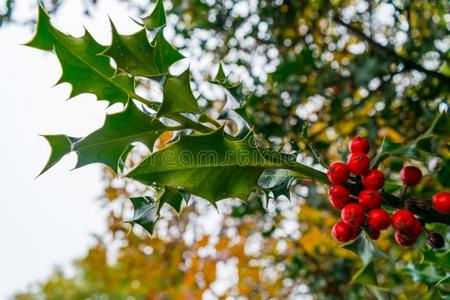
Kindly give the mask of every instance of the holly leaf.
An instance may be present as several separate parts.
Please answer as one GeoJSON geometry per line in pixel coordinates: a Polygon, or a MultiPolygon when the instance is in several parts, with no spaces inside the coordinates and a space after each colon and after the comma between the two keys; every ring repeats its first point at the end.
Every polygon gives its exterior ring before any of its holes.
{"type": "Polygon", "coordinates": [[[155,141],[163,132],[170,129],[158,120],[151,117],[141,111],[131,102],[123,112],[115,114],[109,115],[106,119],[103,127],[73,144],[73,149],[78,155],[78,162],[76,167],[80,167],[92,163],[100,162],[109,166],[114,170],[118,170],[118,162],[120,157],[130,144],[134,142],[141,142],[151,150],[155,141]]]}
{"type": "Polygon", "coordinates": [[[406,145],[401,143],[394,143],[389,139],[385,137],[380,147],[377,152],[376,156],[372,160],[372,168],[376,168],[382,161],[390,156],[399,157],[407,157],[418,160],[422,160],[423,157],[418,150],[414,144],[410,145],[406,145]]]}
{"type": "Polygon", "coordinates": [[[114,59],[119,69],[136,76],[151,77],[161,76],[167,74],[170,66],[175,62],[185,57],[172,47],[164,38],[162,30],[160,30],[151,45],[148,40],[146,30],[143,29],[131,35],[120,35],[111,21],[112,33],[112,43],[102,54],[106,55],[114,59]]]}
{"type": "Polygon", "coordinates": [[[219,66],[216,76],[210,82],[221,86],[225,91],[226,103],[221,113],[218,118],[220,120],[231,120],[236,126],[236,133],[233,135],[237,138],[242,138],[246,136],[252,130],[251,123],[247,114],[246,109],[246,98],[242,91],[242,84],[234,84],[230,82],[225,74],[222,63],[219,66]]]}
{"type": "Polygon", "coordinates": [[[383,160],[390,156],[399,157],[407,157],[418,160],[425,160],[428,154],[432,152],[432,140],[437,138],[445,140],[448,140],[450,128],[450,121],[448,113],[444,112],[437,116],[428,130],[417,138],[411,143],[406,145],[401,143],[394,143],[387,138],[384,138],[382,144],[376,154],[372,161],[372,168],[376,168],[383,160]]]}
{"type": "Polygon", "coordinates": [[[156,4],[154,8],[150,14],[145,17],[142,18],[143,23],[144,21],[145,28],[149,29],[153,29],[161,27],[165,25],[166,25],[166,15],[164,7],[163,2],[162,0],[157,0],[156,4]]]}
{"type": "Polygon", "coordinates": [[[158,213],[162,206],[166,203],[172,207],[178,214],[181,212],[181,209],[183,201],[188,202],[190,197],[190,194],[185,192],[185,191],[168,187],[164,187],[158,194],[158,199],[159,203],[158,204],[159,206],[158,213]]]}
{"type": "Polygon", "coordinates": [[[220,63],[219,66],[218,70],[215,77],[212,81],[212,82],[222,84],[226,84],[227,82],[227,78],[224,71],[222,63],[220,63]]]}
{"type": "Polygon", "coordinates": [[[444,111],[440,113],[437,116],[430,127],[424,135],[425,136],[431,135],[435,135],[443,137],[450,137],[450,113],[445,111],[444,111]]]}
{"type": "Polygon", "coordinates": [[[420,263],[424,264],[428,264],[436,266],[442,267],[442,269],[448,270],[450,273],[450,250],[441,251],[437,251],[433,249],[430,248],[425,250],[421,252],[421,258],[420,263]]]}
{"type": "Polygon", "coordinates": [[[51,147],[51,153],[47,163],[38,176],[42,175],[44,173],[53,166],[59,161],[67,154],[71,151],[71,143],[70,138],[64,135],[44,135],[43,137],[45,138],[51,147]]]}
{"type": "Polygon", "coordinates": [[[236,130],[234,134],[233,133],[234,137],[239,138],[243,138],[250,133],[252,129],[247,120],[243,115],[245,116],[245,107],[241,107],[243,108],[232,109],[228,109],[224,111],[219,115],[218,119],[221,120],[231,120],[236,126],[236,130]]]}
{"type": "Polygon", "coordinates": [[[57,56],[62,67],[62,74],[57,83],[67,82],[72,85],[71,98],[83,93],[94,93],[99,100],[106,100],[113,104],[119,102],[126,103],[134,93],[134,81],[133,77],[126,75],[116,75],[116,70],[111,66],[109,58],[98,54],[104,52],[106,47],[97,43],[87,31],[82,37],[77,38],[64,34],[51,25],[49,17],[40,4],[39,6],[38,21],[34,37],[26,45],[47,51],[55,50],[57,56]]]}
{"type": "Polygon", "coordinates": [[[442,161],[442,166],[437,173],[437,179],[442,186],[448,188],[450,188],[450,180],[447,179],[450,178],[450,161],[449,159],[442,161]]]}
{"type": "Polygon", "coordinates": [[[178,76],[168,76],[164,84],[163,91],[163,100],[157,114],[158,118],[160,116],[167,115],[173,113],[202,113],[202,112],[198,105],[197,101],[192,92],[190,85],[190,76],[189,69],[188,69],[178,76]]]}
{"type": "Polygon", "coordinates": [[[435,285],[440,282],[444,281],[450,278],[449,272],[445,272],[444,270],[437,268],[432,265],[428,264],[419,264],[409,263],[403,270],[411,277],[413,281],[418,282],[426,283],[431,285],[435,285]]]}
{"type": "Polygon", "coordinates": [[[361,284],[368,285],[377,286],[377,282],[375,269],[374,262],[372,261],[362,267],[358,272],[354,274],[352,278],[352,282],[360,283],[361,284]]]}
{"type": "Polygon", "coordinates": [[[143,227],[147,231],[151,234],[153,233],[154,227],[159,217],[157,212],[158,206],[157,202],[153,199],[149,197],[139,197],[137,198],[131,198],[130,200],[132,203],[134,208],[134,212],[132,220],[128,221],[128,223],[137,224],[143,227]]]}
{"type": "Polygon", "coordinates": [[[317,162],[321,164],[324,168],[328,168],[328,164],[322,157],[319,152],[314,145],[311,140],[309,136],[308,128],[309,126],[309,122],[305,122],[302,129],[302,138],[309,148],[314,157],[317,162]]]}
{"type": "Polygon", "coordinates": [[[118,170],[119,172],[123,172],[123,171],[126,167],[126,161],[129,153],[133,150],[134,146],[130,144],[130,145],[127,146],[120,156],[118,160],[118,170]]]}
{"type": "Polygon", "coordinates": [[[381,300],[389,300],[392,298],[389,289],[371,285],[363,285],[366,290],[369,294],[374,296],[376,299],[381,300]]]}
{"type": "Polygon", "coordinates": [[[353,252],[360,258],[364,265],[368,264],[376,259],[383,258],[386,256],[373,242],[366,234],[360,234],[360,236],[355,240],[345,245],[342,247],[353,252]]]}
{"type": "Polygon", "coordinates": [[[415,147],[424,151],[428,153],[432,153],[432,142],[434,138],[439,138],[442,140],[449,141],[450,135],[450,120],[448,112],[442,112],[435,118],[432,124],[428,130],[423,134],[418,137],[413,143],[415,147]]]}
{"type": "Polygon", "coordinates": [[[52,146],[52,153],[49,162],[43,170],[46,170],[57,162],[66,154],[72,151],[76,152],[78,156],[78,160],[76,168],[93,163],[103,163],[109,166],[115,171],[119,170],[119,164],[120,160],[123,168],[124,154],[131,150],[128,146],[134,142],[141,142],[152,150],[154,143],[160,134],[170,129],[158,120],[152,118],[138,109],[131,101],[124,111],[114,114],[108,115],[103,126],[86,137],[79,139],[72,138],[64,136],[60,136],[49,144],[52,146]],[[63,141],[63,137],[71,143],[69,150],[67,143],[63,141]]]}
{"type": "Polygon", "coordinates": [[[231,109],[236,109],[244,106],[247,98],[244,94],[242,88],[243,88],[242,83],[234,83],[228,80],[228,76],[225,73],[222,64],[219,64],[219,67],[214,79],[208,81],[211,83],[216,84],[220,86],[225,89],[226,105],[225,103],[224,111],[231,109]]]}
{"type": "Polygon", "coordinates": [[[204,198],[214,204],[218,200],[231,197],[241,198],[245,200],[256,185],[261,174],[267,168],[277,168],[276,164],[266,160],[255,146],[252,133],[242,140],[231,140],[226,137],[222,128],[211,133],[203,135],[181,136],[178,141],[160,151],[153,153],[126,176],[146,184],[157,184],[174,188],[181,188],[191,193],[204,198]]]}
{"type": "Polygon", "coordinates": [[[275,200],[276,199],[282,195],[289,197],[289,189],[291,185],[296,178],[296,177],[301,176],[297,173],[289,170],[281,169],[266,169],[263,173],[259,179],[258,184],[259,187],[270,190],[273,194],[275,200]]]}

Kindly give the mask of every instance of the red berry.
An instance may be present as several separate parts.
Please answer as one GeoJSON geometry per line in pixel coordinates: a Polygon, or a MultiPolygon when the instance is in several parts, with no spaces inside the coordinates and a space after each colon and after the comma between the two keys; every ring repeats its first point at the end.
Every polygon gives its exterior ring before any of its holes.
{"type": "Polygon", "coordinates": [[[387,228],[388,228],[391,223],[391,219],[389,215],[384,209],[378,208],[379,209],[374,209],[369,211],[368,216],[368,224],[370,228],[377,230],[383,230],[387,228]]]}
{"type": "Polygon", "coordinates": [[[403,232],[405,232],[410,231],[416,220],[415,215],[414,217],[413,213],[408,210],[404,209],[400,209],[393,213],[391,220],[393,227],[397,230],[403,232]]]}
{"type": "Polygon", "coordinates": [[[450,214],[450,192],[438,192],[433,196],[432,201],[433,206],[435,210],[441,213],[448,214],[450,214]]]}
{"type": "Polygon", "coordinates": [[[330,203],[335,209],[340,210],[346,205],[342,203],[334,200],[330,198],[329,201],[330,203]]]}
{"type": "Polygon", "coordinates": [[[411,238],[416,239],[421,235],[423,226],[421,222],[419,220],[415,219],[415,221],[413,225],[409,230],[403,231],[401,232],[405,235],[411,238]]]}
{"type": "Polygon", "coordinates": [[[378,170],[370,170],[369,173],[362,178],[362,182],[365,188],[368,189],[373,189],[377,190],[383,187],[384,185],[384,177],[383,173],[378,170]]]}
{"type": "Polygon", "coordinates": [[[374,240],[378,240],[378,239],[380,235],[380,230],[372,229],[374,228],[369,228],[368,233],[371,239],[374,240]]]}
{"type": "Polygon", "coordinates": [[[364,138],[358,136],[354,138],[350,141],[349,148],[350,153],[363,153],[367,154],[368,153],[370,149],[370,145],[368,141],[364,138]]]}
{"type": "Polygon", "coordinates": [[[395,239],[398,244],[406,247],[414,245],[416,243],[416,239],[414,238],[409,237],[402,233],[397,231],[396,233],[395,231],[395,239]]]}
{"type": "Polygon", "coordinates": [[[355,234],[356,230],[352,227],[341,221],[337,223],[333,226],[332,233],[335,239],[341,242],[347,242],[355,238],[355,234]]]}
{"type": "Polygon", "coordinates": [[[342,209],[348,202],[349,197],[349,193],[347,189],[344,186],[340,185],[334,185],[329,189],[330,202],[332,206],[338,209],[342,209]]]}
{"type": "Polygon", "coordinates": [[[349,170],[347,166],[344,163],[340,162],[333,162],[329,167],[327,173],[328,179],[334,184],[341,184],[345,182],[348,179],[349,175],[349,170]]]}
{"type": "Polygon", "coordinates": [[[333,91],[335,95],[338,95],[341,91],[341,90],[340,86],[336,85],[333,87],[333,91]]]}
{"type": "Polygon", "coordinates": [[[379,208],[381,205],[381,194],[376,190],[371,189],[367,189],[360,192],[358,199],[359,203],[367,209],[372,209],[379,208]]]}
{"type": "Polygon", "coordinates": [[[400,180],[405,184],[409,186],[413,186],[419,183],[422,177],[422,173],[420,169],[416,167],[412,166],[406,166],[401,169],[400,176],[400,180]]]}
{"type": "Polygon", "coordinates": [[[356,175],[363,175],[367,174],[370,168],[370,161],[366,154],[362,153],[354,153],[349,156],[347,163],[347,165],[351,172],[356,175]]]}
{"type": "Polygon", "coordinates": [[[342,209],[341,214],[341,218],[346,224],[354,227],[357,228],[362,225],[362,224],[365,220],[365,214],[364,207],[358,204],[354,203],[349,203],[351,204],[348,204],[342,209]]]}

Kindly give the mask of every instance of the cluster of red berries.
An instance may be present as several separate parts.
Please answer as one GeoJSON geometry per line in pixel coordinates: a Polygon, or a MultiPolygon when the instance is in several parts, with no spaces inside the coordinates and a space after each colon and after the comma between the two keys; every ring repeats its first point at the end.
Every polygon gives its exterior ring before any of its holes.
{"type": "MultiPolygon", "coordinates": [[[[350,155],[346,164],[339,162],[332,163],[328,169],[327,175],[332,185],[329,191],[329,199],[332,206],[341,211],[341,221],[334,225],[332,232],[335,239],[341,242],[347,242],[356,238],[364,227],[372,239],[378,239],[381,230],[385,230],[392,224],[395,230],[395,239],[401,246],[412,246],[423,231],[423,225],[412,212],[406,209],[399,209],[390,216],[381,206],[382,202],[382,196],[379,190],[383,188],[385,179],[383,173],[375,169],[370,169],[370,161],[367,155],[370,149],[369,143],[365,138],[357,137],[351,141],[349,147],[350,155]],[[353,186],[360,192],[358,196],[351,195],[348,189],[353,186]],[[347,183],[348,179],[353,179],[354,183],[347,183]],[[357,176],[352,178],[351,173],[357,176]]],[[[418,184],[422,177],[421,170],[413,166],[408,166],[401,169],[400,178],[406,187],[418,184]]],[[[433,206],[440,212],[450,213],[450,193],[440,192],[433,197],[433,206]]]]}

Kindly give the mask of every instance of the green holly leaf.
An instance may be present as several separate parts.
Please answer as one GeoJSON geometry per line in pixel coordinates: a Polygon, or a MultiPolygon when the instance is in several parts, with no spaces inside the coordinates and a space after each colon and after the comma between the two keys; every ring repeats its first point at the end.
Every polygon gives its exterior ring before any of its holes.
{"type": "Polygon", "coordinates": [[[374,297],[379,300],[388,300],[392,299],[391,294],[389,289],[380,287],[378,286],[369,285],[367,284],[368,285],[363,285],[363,286],[368,294],[372,295],[374,297]]]}
{"type": "Polygon", "coordinates": [[[430,127],[424,135],[426,136],[429,135],[435,135],[448,138],[449,136],[450,138],[450,113],[444,111],[439,114],[435,119],[430,127]]]}
{"type": "Polygon", "coordinates": [[[266,168],[277,168],[276,164],[266,160],[255,146],[251,135],[241,140],[231,140],[226,137],[222,128],[209,134],[189,136],[181,136],[177,142],[162,150],[154,153],[128,174],[127,176],[145,184],[157,184],[174,188],[181,188],[191,193],[204,198],[214,204],[218,200],[231,197],[246,199],[256,185],[261,174],[266,168]]]}
{"type": "Polygon", "coordinates": [[[434,249],[429,248],[421,252],[421,258],[420,263],[423,264],[428,264],[440,267],[449,271],[450,273],[450,250],[438,251],[434,249]]]}
{"type": "Polygon", "coordinates": [[[35,34],[31,41],[25,44],[25,45],[46,51],[52,51],[54,48],[53,40],[53,36],[49,29],[53,27],[50,23],[50,20],[47,14],[39,2],[38,9],[38,14],[36,27],[35,34]]]}
{"type": "Polygon", "coordinates": [[[153,233],[154,227],[159,217],[158,212],[158,206],[157,202],[153,199],[149,197],[140,197],[136,198],[131,198],[130,200],[132,203],[134,208],[134,212],[132,220],[127,221],[132,224],[137,224],[143,227],[147,231],[151,234],[153,233]]]}
{"type": "Polygon", "coordinates": [[[376,156],[372,160],[372,168],[376,168],[383,160],[390,156],[399,157],[407,157],[418,160],[422,160],[424,158],[414,144],[410,145],[406,145],[401,143],[394,143],[389,139],[385,137],[380,147],[377,152],[376,156]]]}
{"type": "Polygon", "coordinates": [[[245,116],[245,107],[241,107],[243,108],[233,109],[228,109],[224,111],[219,115],[218,119],[221,120],[229,120],[233,121],[236,126],[236,130],[234,134],[233,135],[237,138],[242,138],[249,134],[250,133],[252,129],[249,123],[245,117],[243,117],[243,115],[245,116]]]}
{"type": "Polygon", "coordinates": [[[70,138],[64,135],[44,135],[43,137],[45,138],[51,147],[51,153],[47,163],[38,176],[42,175],[44,173],[53,166],[67,154],[71,151],[71,143],[70,138]]]}
{"type": "Polygon", "coordinates": [[[169,205],[179,214],[181,211],[183,201],[188,202],[190,197],[190,194],[182,190],[168,187],[163,187],[165,188],[160,189],[158,193],[158,202],[159,200],[158,207],[159,205],[158,213],[164,204],[166,203],[169,205]]]}
{"type": "Polygon", "coordinates": [[[78,162],[76,167],[80,167],[92,163],[102,162],[116,171],[118,168],[118,162],[120,158],[129,145],[134,142],[141,142],[151,150],[155,141],[163,132],[170,129],[157,119],[152,118],[140,110],[131,102],[123,112],[115,114],[109,115],[106,119],[103,127],[94,132],[73,144],[73,149],[78,155],[78,162]]]}
{"type": "Polygon", "coordinates": [[[228,83],[227,78],[224,71],[222,63],[220,63],[219,66],[218,70],[216,74],[216,75],[212,81],[213,83],[217,83],[223,85],[228,83]]]}
{"type": "Polygon", "coordinates": [[[402,270],[406,273],[411,277],[413,281],[427,283],[431,285],[435,285],[440,282],[444,281],[450,278],[450,273],[443,270],[444,269],[437,268],[433,265],[429,264],[418,264],[410,263],[402,270]]]}
{"type": "Polygon", "coordinates": [[[243,87],[242,82],[238,83],[234,83],[228,80],[228,76],[225,73],[222,64],[219,64],[219,67],[215,77],[208,82],[221,86],[225,89],[226,105],[223,110],[232,109],[236,109],[244,106],[246,101],[246,97],[243,92],[243,87]]]}
{"type": "Polygon", "coordinates": [[[309,148],[314,157],[317,162],[321,164],[324,168],[328,168],[328,164],[323,158],[320,154],[320,153],[316,148],[312,142],[309,136],[308,128],[309,126],[309,122],[305,122],[302,129],[302,138],[305,142],[309,148]]]}
{"type": "Polygon", "coordinates": [[[166,14],[163,3],[163,0],[157,0],[156,4],[154,8],[151,13],[147,16],[142,18],[143,23],[144,21],[145,28],[149,29],[153,29],[161,27],[165,25],[166,25],[166,14]]]}
{"type": "Polygon", "coordinates": [[[111,66],[109,58],[98,54],[105,51],[106,47],[97,43],[87,31],[82,37],[76,38],[63,33],[51,25],[49,17],[40,4],[39,6],[38,21],[35,36],[26,45],[47,51],[55,50],[57,56],[62,66],[62,74],[57,84],[66,82],[72,85],[71,98],[83,93],[94,93],[99,100],[106,100],[112,103],[126,103],[130,97],[134,95],[134,79],[127,75],[116,75],[116,70],[111,66]]]}
{"type": "Polygon", "coordinates": [[[221,113],[218,118],[220,120],[231,120],[236,126],[236,133],[233,135],[237,138],[243,138],[252,130],[252,126],[249,118],[247,114],[247,106],[246,96],[242,93],[242,84],[234,84],[230,82],[225,74],[222,63],[219,66],[216,76],[210,82],[221,86],[225,90],[226,100],[226,105],[221,113]]]}
{"type": "Polygon", "coordinates": [[[368,264],[376,259],[383,258],[386,256],[373,242],[364,232],[355,240],[349,243],[344,245],[343,248],[347,249],[353,252],[360,258],[364,265],[368,264]]]}
{"type": "Polygon", "coordinates": [[[124,111],[114,114],[108,115],[103,126],[97,130],[85,137],[80,139],[71,138],[64,136],[60,136],[56,139],[52,139],[50,143],[52,147],[52,154],[48,163],[44,169],[44,171],[53,165],[58,161],[66,154],[72,151],[76,152],[78,156],[78,160],[76,168],[93,163],[102,163],[107,165],[115,171],[119,170],[119,165],[123,169],[124,157],[130,151],[129,144],[136,142],[141,142],[151,150],[156,139],[165,131],[171,130],[158,120],[151,117],[141,111],[131,102],[130,102],[124,111]],[[71,143],[70,151],[63,137],[71,143]]]}
{"type": "Polygon", "coordinates": [[[382,144],[376,154],[372,161],[372,168],[376,168],[383,160],[390,156],[399,157],[407,157],[418,160],[425,160],[430,152],[432,154],[432,143],[433,139],[447,140],[450,136],[449,132],[450,130],[450,124],[449,113],[443,112],[437,116],[428,130],[417,138],[410,144],[394,143],[387,138],[384,138],[382,144]]]}
{"type": "Polygon", "coordinates": [[[296,178],[300,176],[298,173],[289,170],[281,169],[266,169],[263,173],[259,179],[258,184],[259,187],[270,190],[273,194],[275,200],[276,199],[282,195],[289,197],[289,189],[291,185],[296,178]]]}
{"type": "Polygon", "coordinates": [[[376,273],[374,263],[373,261],[372,261],[362,267],[358,272],[354,274],[352,278],[352,282],[354,282],[362,284],[376,286],[377,284],[376,273]]]}
{"type": "Polygon", "coordinates": [[[146,30],[143,29],[131,35],[120,35],[117,31],[113,23],[111,21],[112,33],[112,44],[102,53],[114,59],[119,69],[136,76],[151,77],[161,76],[167,74],[170,66],[175,62],[185,57],[171,46],[164,38],[162,30],[159,31],[152,44],[148,41],[146,30]]]}
{"type": "Polygon", "coordinates": [[[190,76],[189,69],[188,69],[178,76],[169,76],[165,81],[163,89],[163,100],[161,105],[158,111],[157,116],[161,116],[166,115],[173,113],[202,113],[202,112],[198,105],[197,101],[192,92],[190,85],[190,76]]]}
{"type": "Polygon", "coordinates": [[[447,179],[450,178],[450,161],[449,159],[442,161],[442,166],[437,173],[437,179],[442,186],[448,188],[450,188],[450,180],[447,179]]]}
{"type": "Polygon", "coordinates": [[[126,167],[126,161],[129,153],[133,150],[134,146],[130,144],[130,145],[127,146],[120,156],[118,160],[118,170],[119,172],[123,172],[123,171],[126,167]]]}

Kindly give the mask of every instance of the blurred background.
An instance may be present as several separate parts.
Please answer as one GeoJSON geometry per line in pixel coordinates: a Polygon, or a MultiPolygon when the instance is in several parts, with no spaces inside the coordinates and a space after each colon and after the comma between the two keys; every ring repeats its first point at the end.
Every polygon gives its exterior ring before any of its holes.
{"type": "MultiPolygon", "coordinates": [[[[71,87],[65,84],[52,87],[62,72],[56,57],[21,45],[32,37],[38,5],[34,0],[0,0],[0,88],[4,108],[0,112],[3,140],[0,155],[5,170],[1,172],[2,204],[0,211],[0,299],[27,299],[365,299],[378,296],[366,293],[359,283],[351,283],[352,275],[362,266],[357,256],[341,248],[330,236],[330,229],[339,216],[328,205],[324,188],[306,180],[291,180],[267,203],[257,193],[246,203],[234,200],[220,201],[217,210],[201,199],[191,200],[180,215],[166,208],[152,238],[137,227],[132,229],[123,221],[131,218],[129,195],[138,188],[132,183],[118,178],[108,169],[95,164],[71,171],[77,159],[71,156],[37,179],[51,149],[39,134],[65,133],[71,136],[84,136],[101,126],[106,113],[117,110],[89,94],[67,100],[71,87]]],[[[223,108],[226,95],[212,91],[207,80],[216,73],[221,61],[232,82],[244,82],[238,92],[247,95],[246,111],[255,125],[255,131],[286,152],[301,151],[302,162],[318,167],[300,137],[301,127],[309,121],[311,139],[327,160],[342,159],[347,153],[346,144],[357,132],[379,145],[384,136],[402,144],[424,133],[438,113],[448,108],[450,81],[450,4],[446,1],[356,1],[173,0],[164,2],[169,22],[163,34],[188,58],[181,63],[190,66],[193,74],[192,86],[201,106],[217,117],[223,108]]],[[[121,34],[130,34],[140,28],[133,20],[151,11],[155,3],[148,0],[54,0],[43,2],[57,28],[74,36],[82,35],[84,25],[102,45],[110,42],[109,16],[121,34]]],[[[450,269],[450,263],[434,256],[421,240],[413,249],[403,250],[393,244],[392,232],[386,232],[376,243],[388,256],[377,264],[378,281],[394,299],[421,299],[450,269]]],[[[413,191],[427,196],[450,187],[450,152],[447,143],[433,145],[436,154],[423,162],[410,161],[422,169],[426,179],[413,191]]],[[[383,167],[394,190],[403,161],[393,158],[383,167]]],[[[444,234],[448,243],[450,233],[438,225],[433,229],[444,234]]],[[[448,295],[449,287],[444,285],[439,296],[448,295]]]]}

